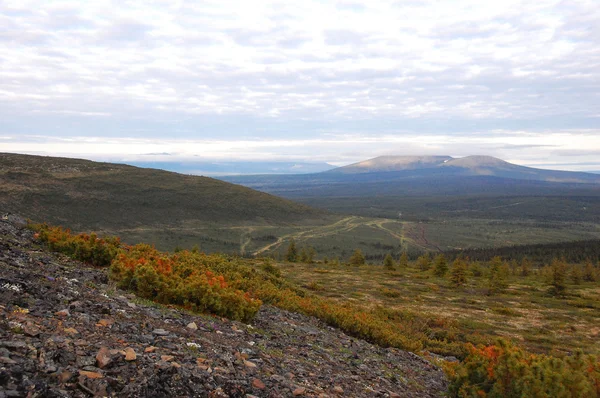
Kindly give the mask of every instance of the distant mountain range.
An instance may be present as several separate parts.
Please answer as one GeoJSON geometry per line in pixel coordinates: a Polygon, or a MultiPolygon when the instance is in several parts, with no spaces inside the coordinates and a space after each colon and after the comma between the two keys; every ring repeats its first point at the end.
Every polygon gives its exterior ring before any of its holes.
{"type": "Polygon", "coordinates": [[[283,176],[274,175],[236,176],[222,177],[226,181],[287,197],[362,196],[398,194],[399,195],[414,194],[422,195],[488,191],[499,192],[538,189],[556,189],[567,185],[600,184],[600,175],[591,173],[539,169],[512,164],[497,158],[486,156],[470,156],[462,158],[453,158],[449,156],[383,156],[319,173],[283,176]]]}
{"type": "Polygon", "coordinates": [[[513,164],[489,156],[470,156],[462,158],[453,158],[449,156],[384,156],[319,173],[283,176],[278,175],[238,176],[223,177],[225,180],[338,213],[368,216],[393,218],[402,212],[402,218],[415,221],[422,220],[458,218],[476,218],[492,220],[523,220],[573,222],[600,222],[600,174],[537,169],[513,164]]]}
{"type": "Polygon", "coordinates": [[[356,174],[393,173],[397,176],[401,174],[407,177],[448,176],[492,176],[519,180],[542,181],[565,183],[600,183],[600,177],[592,173],[550,170],[539,169],[512,164],[498,158],[487,156],[471,156],[460,158],[453,158],[449,156],[383,156],[338,168],[325,172],[329,174],[356,174]]]}

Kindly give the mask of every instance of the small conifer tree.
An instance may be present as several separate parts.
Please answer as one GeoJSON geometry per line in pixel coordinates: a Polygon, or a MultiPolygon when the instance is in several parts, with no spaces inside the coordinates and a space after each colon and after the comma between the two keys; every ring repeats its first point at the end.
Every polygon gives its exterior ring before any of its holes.
{"type": "Polygon", "coordinates": [[[435,257],[434,262],[434,274],[437,276],[443,277],[447,272],[448,271],[448,267],[446,259],[444,255],[443,254],[439,254],[435,257]]]}
{"type": "Polygon", "coordinates": [[[308,259],[308,253],[305,247],[302,247],[300,251],[299,258],[300,262],[305,263],[309,262],[308,259]]]}
{"type": "Polygon", "coordinates": [[[309,246],[307,250],[307,262],[312,264],[313,262],[314,264],[314,259],[316,255],[316,250],[311,246],[309,246]]]}
{"type": "Polygon", "coordinates": [[[467,264],[464,259],[459,257],[455,259],[452,265],[450,272],[450,281],[452,286],[457,287],[464,286],[467,282],[467,264]]]}
{"type": "Polygon", "coordinates": [[[384,266],[388,269],[393,270],[395,266],[394,260],[391,254],[392,253],[387,253],[384,260],[384,266]]]}
{"type": "Polygon", "coordinates": [[[508,266],[504,263],[500,257],[496,256],[490,262],[488,277],[488,294],[498,293],[506,289],[508,285],[507,282],[508,270],[508,266]]]}
{"type": "Polygon", "coordinates": [[[574,284],[579,285],[581,282],[582,277],[582,273],[580,268],[578,265],[574,264],[571,269],[570,276],[571,280],[574,284]]]}
{"type": "Polygon", "coordinates": [[[430,267],[431,263],[431,259],[430,258],[429,253],[425,253],[425,254],[419,257],[417,261],[418,268],[422,271],[427,271],[430,267]]]}
{"type": "Polygon", "coordinates": [[[550,293],[556,296],[560,296],[564,295],[566,288],[567,266],[565,262],[561,260],[555,258],[552,262],[550,269],[550,279],[551,286],[550,293]]]}
{"type": "Polygon", "coordinates": [[[587,282],[592,282],[596,281],[596,273],[593,265],[591,261],[588,260],[585,265],[583,275],[583,280],[587,282]]]}
{"type": "Polygon", "coordinates": [[[350,256],[349,263],[351,265],[356,265],[354,266],[364,265],[366,261],[365,258],[360,249],[356,249],[351,257],[350,256]]]}
{"type": "Polygon", "coordinates": [[[399,259],[399,261],[398,263],[400,268],[402,269],[406,269],[408,266],[408,256],[406,252],[407,251],[403,251],[399,259]]]}
{"type": "Polygon", "coordinates": [[[290,262],[294,262],[298,261],[298,254],[296,246],[294,239],[291,239],[288,247],[286,256],[286,260],[290,262]]]}
{"type": "Polygon", "coordinates": [[[526,277],[530,275],[531,273],[531,264],[530,260],[526,257],[524,257],[521,262],[521,276],[526,277]]]}

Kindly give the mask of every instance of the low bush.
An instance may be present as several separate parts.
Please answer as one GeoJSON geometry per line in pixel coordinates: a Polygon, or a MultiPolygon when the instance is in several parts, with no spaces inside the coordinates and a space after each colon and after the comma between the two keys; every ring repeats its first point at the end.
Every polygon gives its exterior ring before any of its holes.
{"type": "Polygon", "coordinates": [[[580,350],[571,356],[563,358],[532,354],[502,339],[496,345],[476,347],[468,344],[468,356],[460,363],[446,364],[446,371],[450,380],[449,395],[453,397],[520,397],[539,398],[562,397],[600,397],[600,358],[590,355],[584,355],[580,350]]]}

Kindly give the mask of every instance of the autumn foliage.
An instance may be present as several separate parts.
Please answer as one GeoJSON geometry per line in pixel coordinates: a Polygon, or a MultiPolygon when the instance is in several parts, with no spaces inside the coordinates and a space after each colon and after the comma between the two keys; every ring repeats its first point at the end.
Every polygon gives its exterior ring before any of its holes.
{"type": "Polygon", "coordinates": [[[212,266],[218,262],[227,260],[194,252],[182,251],[174,254],[162,253],[149,245],[139,244],[119,253],[113,261],[110,268],[110,278],[115,280],[120,288],[131,290],[141,297],[165,304],[177,305],[190,310],[200,312],[208,312],[238,320],[249,320],[254,316],[260,307],[261,301],[252,296],[249,292],[241,290],[229,284],[224,275],[216,273],[212,266]]]}
{"type": "Polygon", "coordinates": [[[45,224],[33,224],[29,226],[36,231],[36,237],[43,242],[47,243],[51,250],[65,254],[77,260],[96,266],[108,266],[116,255],[119,249],[122,245],[118,237],[106,237],[100,238],[94,233],[88,235],[84,233],[73,235],[69,229],[64,229],[60,227],[51,226],[45,224]]]}
{"type": "Polygon", "coordinates": [[[600,397],[600,358],[592,355],[584,355],[580,350],[571,356],[563,358],[532,354],[504,340],[499,340],[496,345],[476,347],[468,344],[468,355],[461,363],[446,365],[446,371],[451,381],[450,397],[528,397],[532,398],[577,397],[586,398],[600,397]]]}

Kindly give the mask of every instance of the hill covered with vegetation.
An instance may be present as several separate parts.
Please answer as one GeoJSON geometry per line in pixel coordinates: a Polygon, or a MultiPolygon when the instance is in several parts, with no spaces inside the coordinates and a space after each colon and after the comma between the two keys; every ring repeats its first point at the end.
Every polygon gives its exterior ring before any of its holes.
{"type": "MultiPolygon", "coordinates": [[[[94,162],[85,160],[12,154],[0,154],[0,207],[8,211],[21,214],[32,219],[42,219],[78,230],[100,230],[118,234],[126,240],[159,242],[168,241],[169,235],[173,235],[170,246],[200,244],[205,236],[196,229],[207,225],[230,226],[263,226],[267,225],[286,226],[309,222],[318,223],[327,218],[325,212],[247,188],[210,178],[178,174],[161,170],[140,168],[126,165],[94,162]]],[[[239,237],[221,238],[221,241],[238,241],[239,237]]]]}

